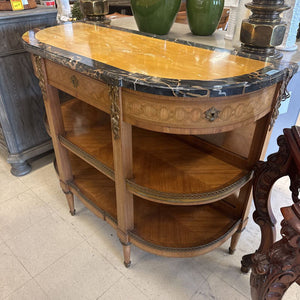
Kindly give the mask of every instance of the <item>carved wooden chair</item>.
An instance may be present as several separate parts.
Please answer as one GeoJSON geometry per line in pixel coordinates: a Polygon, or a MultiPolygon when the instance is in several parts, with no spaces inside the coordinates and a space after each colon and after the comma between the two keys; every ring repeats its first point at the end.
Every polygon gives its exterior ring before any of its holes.
{"type": "Polygon", "coordinates": [[[300,285],[300,204],[299,200],[300,178],[300,127],[295,126],[290,129],[284,129],[284,134],[278,138],[279,151],[269,156],[266,162],[259,162],[254,173],[253,192],[253,197],[256,210],[253,215],[254,221],[260,226],[261,232],[261,242],[259,248],[255,253],[244,256],[242,260],[242,271],[247,272],[252,269],[250,280],[251,288],[251,295],[253,300],[280,299],[291,284],[295,282],[300,285]],[[282,239],[274,243],[275,239],[275,219],[272,213],[270,202],[270,192],[273,184],[281,177],[286,176],[287,174],[290,178],[291,182],[290,188],[292,195],[293,205],[288,207],[280,208],[284,218],[281,224],[281,231],[282,239]]]}

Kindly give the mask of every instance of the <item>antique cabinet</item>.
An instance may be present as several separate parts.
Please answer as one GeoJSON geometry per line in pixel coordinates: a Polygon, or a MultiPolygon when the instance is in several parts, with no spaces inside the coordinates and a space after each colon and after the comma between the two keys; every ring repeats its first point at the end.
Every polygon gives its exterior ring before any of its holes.
{"type": "Polygon", "coordinates": [[[48,151],[52,148],[52,143],[47,134],[43,123],[44,113],[44,106],[41,100],[42,96],[37,79],[34,75],[30,58],[30,54],[24,50],[22,43],[22,34],[30,29],[37,27],[42,28],[46,26],[52,26],[56,24],[56,9],[39,8],[22,11],[0,11],[0,37],[1,41],[0,46],[0,149],[7,158],[12,167],[11,171],[14,175],[19,176],[26,174],[30,171],[30,167],[26,161],[31,158],[48,151]]]}
{"type": "Polygon", "coordinates": [[[247,223],[250,202],[252,168],[261,155],[271,126],[276,118],[279,104],[284,96],[287,83],[297,69],[296,65],[271,60],[267,61],[242,56],[230,51],[177,40],[167,40],[163,38],[123,29],[83,23],[73,23],[49,28],[36,32],[30,31],[23,36],[25,47],[32,55],[35,72],[40,81],[48,120],[48,128],[52,137],[60,183],[69,204],[71,214],[75,213],[74,194],[91,210],[115,228],[123,247],[125,265],[130,266],[130,244],[132,243],[145,250],[160,255],[179,257],[195,256],[212,250],[231,237],[230,253],[234,252],[241,233],[247,223]],[[74,98],[62,104],[59,97],[60,89],[74,98]]]}

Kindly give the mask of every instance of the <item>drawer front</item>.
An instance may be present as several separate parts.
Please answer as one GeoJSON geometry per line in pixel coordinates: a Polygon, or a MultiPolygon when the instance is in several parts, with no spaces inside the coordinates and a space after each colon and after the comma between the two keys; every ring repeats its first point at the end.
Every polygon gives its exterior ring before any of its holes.
{"type": "Polygon", "coordinates": [[[170,97],[148,94],[125,89],[122,90],[123,113],[124,121],[136,126],[143,128],[162,132],[178,134],[213,134],[232,130],[250,124],[266,115],[271,111],[273,100],[275,95],[276,85],[252,93],[235,96],[212,98],[207,97],[201,98],[182,98],[170,97]]]}
{"type": "Polygon", "coordinates": [[[53,86],[83,101],[107,113],[110,113],[110,109],[109,90],[108,85],[100,81],[89,78],[89,77],[47,60],[46,61],[46,67],[48,83],[53,86]]]}

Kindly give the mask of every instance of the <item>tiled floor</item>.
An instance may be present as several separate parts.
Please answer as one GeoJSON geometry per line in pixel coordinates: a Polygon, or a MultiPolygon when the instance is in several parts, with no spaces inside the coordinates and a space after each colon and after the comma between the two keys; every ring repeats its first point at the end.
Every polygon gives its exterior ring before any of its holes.
{"type": "MultiPolygon", "coordinates": [[[[102,299],[113,300],[117,299],[139,300],[148,299],[179,300],[183,299],[204,300],[210,299],[243,300],[250,299],[249,276],[239,272],[241,256],[257,249],[259,242],[259,228],[252,220],[242,235],[236,253],[232,255],[227,254],[228,242],[216,250],[200,257],[183,259],[168,258],[152,255],[132,246],[132,266],[127,270],[122,264],[122,250],[114,230],[103,221],[98,219],[83,206],[80,202],[76,201],[77,216],[70,216],[64,195],[61,191],[51,161],[53,156],[49,155],[33,163],[33,172],[19,179],[9,174],[9,165],[0,157],[0,299],[33,300],[54,299],[102,299]]],[[[275,186],[273,194],[275,206],[290,204],[287,179],[283,179],[275,186]]],[[[285,296],[286,300],[300,300],[300,287],[292,286],[285,296]]]]}

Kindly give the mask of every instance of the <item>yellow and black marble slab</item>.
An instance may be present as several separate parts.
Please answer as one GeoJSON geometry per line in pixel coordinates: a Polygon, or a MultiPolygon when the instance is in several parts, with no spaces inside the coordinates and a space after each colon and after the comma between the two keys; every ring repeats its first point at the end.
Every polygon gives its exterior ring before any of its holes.
{"type": "Polygon", "coordinates": [[[79,22],[56,26],[37,31],[29,31],[23,35],[24,44],[26,49],[31,52],[85,74],[91,77],[139,91],[170,96],[189,97],[207,96],[212,97],[236,95],[251,92],[271,85],[283,79],[289,71],[290,75],[296,72],[298,65],[268,59],[264,60],[257,56],[243,56],[237,53],[227,50],[179,40],[171,40],[166,38],[115,27],[98,25],[79,22]]]}

